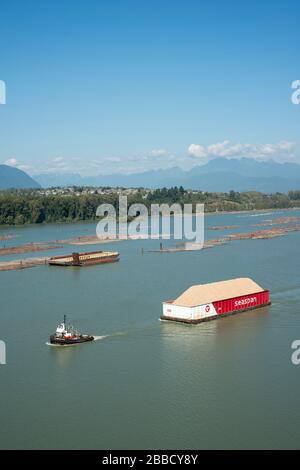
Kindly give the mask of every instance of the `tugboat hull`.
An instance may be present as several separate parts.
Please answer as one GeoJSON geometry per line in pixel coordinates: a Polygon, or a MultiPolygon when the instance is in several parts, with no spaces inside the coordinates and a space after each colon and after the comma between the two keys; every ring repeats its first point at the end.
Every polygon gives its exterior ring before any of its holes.
{"type": "Polygon", "coordinates": [[[94,340],[94,337],[92,336],[86,335],[82,335],[76,338],[69,338],[71,339],[65,338],[61,338],[54,336],[56,335],[51,335],[50,338],[50,343],[63,346],[68,345],[80,344],[85,342],[89,342],[94,340]]]}

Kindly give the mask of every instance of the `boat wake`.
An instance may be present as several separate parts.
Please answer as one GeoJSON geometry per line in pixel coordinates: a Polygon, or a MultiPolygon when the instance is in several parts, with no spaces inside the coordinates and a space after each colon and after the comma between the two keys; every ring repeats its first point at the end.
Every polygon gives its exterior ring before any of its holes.
{"type": "Polygon", "coordinates": [[[110,336],[111,335],[105,335],[99,336],[93,335],[94,339],[94,341],[96,341],[104,339],[110,336]]]}

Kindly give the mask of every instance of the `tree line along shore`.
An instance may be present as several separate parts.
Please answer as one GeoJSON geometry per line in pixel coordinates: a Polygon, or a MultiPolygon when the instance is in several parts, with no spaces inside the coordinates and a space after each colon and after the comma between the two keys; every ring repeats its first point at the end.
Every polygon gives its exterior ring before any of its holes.
{"type": "Polygon", "coordinates": [[[97,219],[96,214],[97,207],[101,204],[106,203],[112,204],[118,212],[119,195],[126,195],[128,204],[141,203],[150,208],[151,204],[192,204],[194,208],[197,203],[203,203],[207,213],[244,211],[274,209],[286,209],[300,207],[300,190],[294,190],[287,193],[280,193],[268,194],[257,192],[238,192],[232,191],[228,193],[206,192],[186,190],[182,187],[165,188],[153,190],[149,190],[141,188],[132,190],[121,188],[106,188],[106,190],[93,188],[89,191],[84,188],[73,188],[62,190],[49,189],[47,193],[38,190],[8,190],[0,192],[0,225],[13,225],[84,221],[97,219]]]}

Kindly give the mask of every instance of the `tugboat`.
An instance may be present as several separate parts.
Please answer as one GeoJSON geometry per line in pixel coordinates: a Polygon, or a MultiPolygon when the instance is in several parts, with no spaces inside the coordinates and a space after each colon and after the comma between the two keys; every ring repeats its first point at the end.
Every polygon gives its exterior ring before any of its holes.
{"type": "Polygon", "coordinates": [[[65,315],[62,323],[58,325],[55,334],[50,336],[50,344],[62,345],[62,346],[82,343],[92,341],[94,340],[94,337],[89,335],[83,335],[76,331],[72,326],[67,324],[66,319],[66,315],[65,315]]]}

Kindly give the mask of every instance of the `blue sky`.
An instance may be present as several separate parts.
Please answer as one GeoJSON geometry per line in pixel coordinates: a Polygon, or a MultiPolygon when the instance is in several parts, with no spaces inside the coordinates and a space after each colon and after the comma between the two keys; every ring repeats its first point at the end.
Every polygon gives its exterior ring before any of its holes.
{"type": "Polygon", "coordinates": [[[0,162],[18,166],[33,174],[46,171],[57,172],[78,172],[82,174],[141,171],[150,168],[164,168],[178,165],[185,168],[204,163],[211,158],[245,156],[261,159],[274,158],[281,161],[300,161],[299,133],[300,129],[300,107],[291,103],[291,83],[300,78],[299,61],[300,2],[289,0],[234,1],[230,0],[208,1],[177,0],[124,1],[78,0],[26,1],[2,0],[0,8],[0,79],[6,81],[7,103],[0,106],[0,162]]]}

